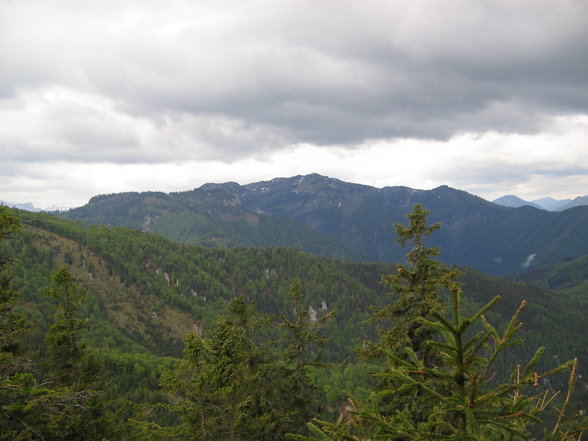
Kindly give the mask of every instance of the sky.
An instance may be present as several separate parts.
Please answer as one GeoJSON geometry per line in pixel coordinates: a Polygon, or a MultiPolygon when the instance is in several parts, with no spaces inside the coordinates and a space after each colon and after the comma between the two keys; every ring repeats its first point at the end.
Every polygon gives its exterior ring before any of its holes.
{"type": "Polygon", "coordinates": [[[530,201],[539,197],[570,198],[588,194],[588,2],[584,0],[353,0],[179,1],[123,0],[0,0],[0,200],[33,203],[38,207],[84,205],[92,195],[132,191],[184,191],[209,182],[235,181],[241,184],[314,172],[342,180],[379,187],[401,185],[426,190],[445,184],[491,200],[511,193],[530,201]]]}

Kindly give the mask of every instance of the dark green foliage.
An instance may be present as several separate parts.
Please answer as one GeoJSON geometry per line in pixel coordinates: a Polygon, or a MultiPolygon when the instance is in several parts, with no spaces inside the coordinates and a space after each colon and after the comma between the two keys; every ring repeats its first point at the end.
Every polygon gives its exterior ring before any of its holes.
{"type": "Polygon", "coordinates": [[[222,319],[215,325],[210,339],[204,339],[193,333],[186,339],[185,360],[178,371],[170,372],[163,377],[163,384],[166,390],[185,399],[173,410],[179,413],[184,424],[175,430],[181,439],[216,439],[220,440],[239,439],[246,439],[261,429],[256,413],[258,403],[251,395],[262,386],[259,382],[260,378],[255,370],[256,356],[252,342],[247,338],[245,329],[234,325],[227,319],[222,319]]]}
{"type": "Polygon", "coordinates": [[[241,296],[230,303],[231,316],[225,316],[217,320],[208,338],[192,333],[187,336],[184,358],[176,368],[166,371],[162,377],[162,384],[165,390],[176,397],[171,405],[150,407],[147,415],[151,417],[151,421],[138,421],[136,425],[141,436],[146,439],[213,440],[272,440],[281,439],[285,433],[299,428],[293,424],[302,423],[293,418],[292,407],[298,404],[288,399],[296,394],[289,380],[296,377],[286,366],[275,359],[275,355],[255,342],[255,333],[267,320],[257,320],[252,305],[241,296]],[[178,421],[177,425],[163,425],[157,421],[157,410],[166,410],[169,419],[178,421]]]}
{"type": "Polygon", "coordinates": [[[53,273],[51,283],[47,290],[47,296],[56,301],[54,317],[45,338],[47,350],[47,361],[49,377],[58,388],[64,398],[72,402],[72,405],[52,418],[49,425],[53,438],[65,440],[101,440],[104,432],[103,414],[105,410],[102,390],[105,386],[103,379],[103,367],[100,361],[86,346],[81,339],[81,331],[86,325],[86,320],[79,318],[78,314],[87,297],[64,264],[53,273]]]}
{"type": "Polygon", "coordinates": [[[20,220],[14,215],[4,206],[0,206],[0,315],[1,319],[0,326],[0,364],[2,379],[14,373],[14,369],[13,364],[19,364],[15,360],[15,352],[21,337],[27,326],[23,315],[15,313],[14,308],[16,295],[16,291],[11,283],[12,275],[10,264],[12,260],[9,256],[5,254],[4,241],[11,235],[20,229],[20,220]]]}
{"type": "Polygon", "coordinates": [[[10,264],[14,260],[5,253],[5,240],[13,238],[14,233],[20,229],[20,219],[5,207],[0,205],[0,440],[25,440],[42,439],[42,432],[46,430],[47,416],[50,411],[55,409],[52,405],[54,401],[54,392],[44,385],[38,383],[33,374],[32,360],[24,352],[22,346],[22,338],[29,325],[24,315],[15,311],[15,304],[17,292],[12,283],[12,276],[10,264]]]}
{"type": "Polygon", "coordinates": [[[0,439],[5,440],[32,439],[35,430],[28,425],[26,420],[30,419],[33,409],[27,407],[33,401],[36,394],[34,379],[30,373],[30,361],[19,353],[19,345],[22,335],[28,326],[23,315],[15,313],[14,309],[16,292],[11,284],[11,274],[8,266],[12,259],[5,254],[4,241],[12,234],[20,229],[20,219],[5,207],[0,205],[0,251],[0,439]]]}
{"type": "Polygon", "coordinates": [[[447,287],[460,274],[456,271],[450,271],[442,267],[440,262],[431,257],[439,255],[439,249],[426,247],[423,240],[441,227],[439,223],[427,227],[426,222],[429,212],[416,203],[413,210],[408,216],[410,226],[406,227],[395,223],[396,239],[403,247],[410,243],[415,243],[407,258],[407,263],[398,265],[396,274],[381,277],[383,284],[391,289],[397,298],[391,305],[373,309],[375,319],[384,321],[392,324],[391,329],[384,329],[380,331],[380,347],[388,348],[398,352],[402,348],[409,346],[413,351],[422,355],[427,358],[424,354],[426,343],[431,337],[431,330],[417,319],[422,317],[430,318],[433,312],[442,311],[442,303],[440,297],[440,290],[447,287]]]}
{"type": "Polygon", "coordinates": [[[13,260],[4,253],[4,241],[20,229],[20,219],[4,206],[0,206],[0,266],[0,440],[42,440],[52,433],[51,425],[57,416],[66,413],[76,405],[76,401],[35,378],[33,361],[22,349],[22,337],[30,325],[25,316],[15,311],[15,303],[17,292],[11,282],[11,274],[8,264],[13,260]]]}
{"type": "Polygon", "coordinates": [[[288,362],[287,376],[284,389],[289,395],[286,401],[290,404],[287,408],[290,427],[289,432],[299,433],[311,417],[324,413],[323,404],[325,400],[321,390],[317,387],[310,374],[309,370],[310,366],[321,366],[319,349],[329,340],[321,336],[321,331],[324,326],[334,315],[334,310],[327,313],[323,311],[320,316],[311,317],[308,308],[305,304],[302,283],[299,279],[295,279],[291,285],[289,303],[293,310],[294,319],[290,320],[282,314],[282,325],[286,331],[287,344],[285,357],[288,362]]]}

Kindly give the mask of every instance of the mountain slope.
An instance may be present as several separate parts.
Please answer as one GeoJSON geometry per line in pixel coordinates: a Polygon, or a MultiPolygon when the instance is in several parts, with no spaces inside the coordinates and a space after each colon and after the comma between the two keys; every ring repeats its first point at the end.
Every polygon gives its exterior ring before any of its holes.
{"type": "Polygon", "coordinates": [[[514,275],[508,276],[508,279],[528,283],[532,283],[550,290],[561,291],[572,289],[576,290],[588,281],[588,255],[584,255],[573,259],[569,258],[555,263],[543,266],[534,270],[514,275]]]}
{"type": "Polygon", "coordinates": [[[550,197],[546,197],[530,201],[542,208],[551,211],[555,211],[559,209],[571,201],[570,199],[557,200],[550,197]]]}
{"type": "Polygon", "coordinates": [[[588,205],[588,196],[579,196],[574,199],[570,201],[566,204],[558,208],[558,211],[561,211],[580,206],[584,206],[588,205]]]}
{"type": "Polygon", "coordinates": [[[94,346],[117,347],[123,345],[129,350],[141,352],[146,349],[159,355],[180,355],[185,334],[192,329],[205,330],[226,308],[229,299],[238,295],[254,298],[261,311],[278,314],[287,312],[286,301],[291,281],[296,277],[302,278],[309,295],[308,307],[319,313],[336,308],[340,311],[331,330],[334,335],[329,351],[331,359],[353,355],[353,347],[360,344],[362,338],[374,338],[374,329],[364,323],[368,316],[368,305],[381,303],[385,290],[379,283],[380,274],[391,271],[390,265],[353,263],[324,258],[282,247],[217,249],[181,244],[156,235],[123,228],[89,225],[40,213],[21,212],[26,227],[16,240],[10,242],[11,254],[22,262],[16,266],[16,280],[21,286],[21,299],[31,315],[43,322],[47,321],[45,300],[42,296],[43,287],[49,283],[51,272],[65,262],[91,295],[87,314],[98,324],[100,339],[93,342],[94,346]]]}
{"type": "MultiPolygon", "coordinates": [[[[353,356],[353,351],[365,339],[375,339],[375,323],[366,320],[370,317],[369,306],[389,303],[393,300],[379,282],[380,275],[395,272],[395,265],[348,262],[318,257],[287,248],[275,247],[263,249],[246,248],[218,249],[179,244],[159,236],[122,228],[86,225],[44,214],[22,212],[26,228],[17,240],[11,242],[11,255],[18,258],[16,280],[21,282],[22,303],[37,320],[44,321],[42,289],[48,282],[51,271],[63,263],[68,263],[72,271],[88,290],[90,299],[87,312],[93,323],[94,345],[106,348],[123,348],[127,351],[148,351],[163,355],[180,355],[184,334],[191,329],[205,330],[224,311],[230,298],[243,295],[255,300],[261,311],[276,314],[287,313],[287,295],[292,278],[298,277],[303,281],[307,294],[307,307],[318,314],[336,309],[336,318],[326,331],[332,338],[327,349],[331,361],[353,356]]],[[[528,306],[524,316],[528,351],[539,345],[547,345],[548,354],[563,357],[587,355],[588,322],[569,318],[579,316],[575,305],[588,303],[586,291],[571,293],[564,298],[541,287],[511,282],[464,268],[464,289],[466,309],[472,310],[499,294],[504,298],[489,318],[504,324],[522,300],[527,300],[528,306]]]]}
{"type": "MultiPolygon", "coordinates": [[[[15,240],[10,242],[11,250],[8,254],[19,259],[15,281],[21,285],[22,307],[33,320],[34,325],[27,341],[33,350],[41,351],[50,309],[42,293],[54,269],[66,262],[90,295],[83,315],[91,320],[84,337],[91,347],[98,348],[119,394],[128,394],[134,401],[156,399],[158,374],[164,366],[171,366],[175,361],[160,356],[180,356],[185,333],[193,329],[207,335],[212,323],[226,311],[229,299],[240,295],[255,300],[260,311],[278,316],[289,314],[291,307],[287,302],[290,283],[296,277],[302,279],[306,293],[306,306],[311,316],[336,310],[335,318],[322,329],[330,339],[325,349],[325,360],[330,361],[354,360],[356,348],[361,347],[365,340],[377,340],[376,322],[370,320],[370,306],[390,304],[393,299],[379,282],[381,274],[393,274],[396,265],[338,261],[280,247],[215,249],[177,243],[157,235],[116,227],[89,225],[44,214],[22,212],[26,230],[15,240]]],[[[538,346],[546,346],[546,353],[537,368],[550,370],[558,360],[580,357],[579,373],[586,370],[588,324],[579,308],[588,305],[586,290],[563,296],[533,285],[514,283],[464,268],[464,313],[471,313],[499,293],[503,299],[486,317],[501,330],[522,301],[528,301],[522,319],[526,322],[521,337],[526,340],[526,345],[509,350],[503,366],[529,359],[538,346]]],[[[278,338],[280,327],[274,326],[271,337],[278,338]]],[[[581,379],[577,387],[586,388],[585,381],[581,379]]],[[[551,383],[556,389],[563,386],[558,383],[551,383]]]]}
{"type": "Polygon", "coordinates": [[[264,215],[248,211],[242,207],[238,197],[231,193],[219,190],[196,189],[192,191],[168,194],[160,192],[126,193],[96,196],[91,199],[87,205],[58,214],[73,219],[77,219],[97,224],[103,224],[138,229],[142,231],[158,233],[168,238],[188,243],[215,247],[240,245],[261,247],[270,246],[286,246],[293,247],[319,255],[324,255],[343,259],[362,260],[365,256],[336,239],[323,234],[291,220],[264,215]]]}
{"type": "Polygon", "coordinates": [[[377,188],[345,182],[317,175],[291,177],[241,186],[218,184],[202,188],[215,188],[235,192],[245,208],[295,220],[324,233],[337,237],[375,260],[396,261],[402,258],[402,250],[390,239],[392,222],[401,222],[414,203],[420,203],[431,212],[430,220],[443,223],[443,227],[436,237],[436,243],[440,246],[443,260],[448,263],[472,266],[492,274],[512,273],[570,256],[576,256],[588,253],[588,207],[580,207],[560,213],[552,213],[530,207],[512,208],[499,206],[467,193],[444,186],[427,191],[398,187],[377,188]]]}

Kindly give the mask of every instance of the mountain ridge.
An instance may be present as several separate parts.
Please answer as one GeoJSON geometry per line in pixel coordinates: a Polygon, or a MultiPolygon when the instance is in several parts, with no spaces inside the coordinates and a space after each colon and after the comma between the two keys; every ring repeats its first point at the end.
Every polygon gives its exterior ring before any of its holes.
{"type": "Polygon", "coordinates": [[[514,208],[518,208],[527,205],[531,206],[538,209],[545,209],[544,207],[538,204],[524,200],[514,195],[506,195],[492,201],[493,203],[504,206],[514,208]]]}
{"type": "Polygon", "coordinates": [[[540,198],[532,201],[527,201],[514,195],[506,195],[492,201],[493,203],[513,208],[518,208],[527,205],[540,209],[551,211],[563,211],[575,207],[588,205],[588,196],[579,196],[573,199],[563,199],[559,200],[549,197],[540,198]]]}
{"type": "Polygon", "coordinates": [[[588,207],[577,207],[560,212],[550,212],[529,206],[511,208],[498,205],[466,192],[443,185],[428,191],[399,186],[379,188],[347,182],[315,174],[263,181],[243,185],[233,182],[206,184],[193,190],[173,193],[150,192],[103,195],[92,199],[86,206],[64,212],[59,215],[88,222],[109,224],[151,231],[182,242],[216,246],[266,246],[273,245],[290,246],[317,254],[345,259],[393,262],[403,259],[402,249],[391,239],[394,223],[401,222],[416,202],[431,211],[430,220],[444,224],[436,240],[444,260],[448,264],[469,265],[487,273],[499,275],[518,272],[544,264],[588,253],[588,207]]]}

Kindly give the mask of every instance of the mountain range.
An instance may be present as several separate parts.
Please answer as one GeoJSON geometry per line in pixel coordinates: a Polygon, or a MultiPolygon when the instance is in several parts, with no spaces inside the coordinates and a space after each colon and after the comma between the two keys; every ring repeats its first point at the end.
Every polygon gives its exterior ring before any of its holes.
{"type": "MultiPolygon", "coordinates": [[[[240,186],[234,183],[208,184],[194,190],[169,194],[158,192],[124,193],[94,197],[86,206],[57,215],[17,210],[24,229],[6,242],[3,252],[14,260],[14,283],[20,293],[18,306],[32,321],[24,343],[33,353],[43,354],[44,333],[51,322],[52,301],[43,295],[54,270],[65,263],[88,295],[82,314],[89,325],[82,338],[99,353],[117,394],[138,403],[156,399],[160,371],[175,364],[182,351],[184,337],[190,330],[208,336],[216,320],[226,313],[230,299],[241,296],[254,301],[259,312],[278,319],[292,312],[288,294],[293,279],[301,279],[306,295],[303,303],[311,318],[335,311],[335,316],[321,330],[330,338],[324,349],[324,361],[350,360],[348,367],[321,374],[317,381],[329,395],[329,405],[337,407],[344,396],[331,391],[343,388],[354,393],[366,392],[356,373],[368,368],[355,358],[355,349],[377,338],[377,323],[370,319],[372,306],[384,306],[394,301],[389,288],[380,283],[383,274],[396,274],[396,263],[360,262],[378,240],[396,246],[392,221],[407,225],[406,215],[417,202],[431,210],[430,221],[444,222],[429,240],[431,245],[441,245],[441,259],[450,251],[464,260],[469,257],[459,247],[477,246],[483,256],[485,247],[525,255],[533,244],[547,256],[568,256],[540,265],[528,257],[527,272],[498,277],[461,265],[464,312],[469,315],[499,294],[502,298],[485,317],[502,330],[517,307],[526,302],[521,333],[526,345],[512,348],[504,360],[504,368],[532,357],[537,347],[545,346],[545,353],[537,368],[547,370],[562,361],[579,357],[577,389],[588,390],[585,380],[588,330],[585,312],[588,307],[588,254],[585,250],[586,206],[553,213],[531,207],[511,208],[496,205],[459,190],[443,187],[427,191],[398,187],[380,189],[342,182],[318,175],[307,175],[240,186]],[[270,244],[277,241],[311,249],[316,255],[270,244]],[[344,261],[330,257],[334,252],[346,256],[344,261]],[[346,227],[354,231],[348,236],[342,235],[346,227]]],[[[586,394],[579,393],[571,405],[586,408],[586,394]]],[[[407,250],[399,248],[390,262],[405,261],[407,250]]],[[[563,378],[549,384],[556,389],[564,387],[563,378]]]]}
{"type": "Polygon", "coordinates": [[[492,203],[466,192],[443,186],[430,190],[417,190],[405,187],[389,187],[379,188],[346,182],[314,174],[239,185],[234,182],[204,185],[194,190],[169,194],[160,192],[126,193],[95,196],[84,206],[56,214],[85,222],[127,227],[155,233],[186,243],[213,246],[251,246],[262,247],[276,245],[293,247],[320,255],[351,260],[394,262],[403,259],[403,251],[394,241],[393,223],[403,222],[414,204],[418,202],[431,212],[430,219],[443,225],[435,239],[445,263],[471,266],[487,273],[496,275],[519,272],[566,259],[588,254],[588,207],[580,206],[560,212],[551,212],[528,206],[513,208],[492,203]]]}
{"type": "Polygon", "coordinates": [[[527,201],[513,195],[507,195],[494,200],[493,203],[509,207],[516,208],[524,206],[532,206],[536,208],[551,211],[563,211],[575,207],[588,205],[588,196],[579,196],[573,199],[566,199],[558,200],[548,197],[538,199],[531,201],[527,201]]]}
{"type": "Polygon", "coordinates": [[[0,201],[0,205],[16,208],[33,212],[34,212],[42,211],[32,203],[31,202],[23,203],[14,203],[1,200],[0,201]]]}
{"type": "Polygon", "coordinates": [[[31,202],[20,203],[8,202],[0,199],[0,205],[16,208],[32,212],[47,211],[67,210],[70,207],[66,207],[54,205],[44,208],[40,208],[36,206],[31,202]]]}

